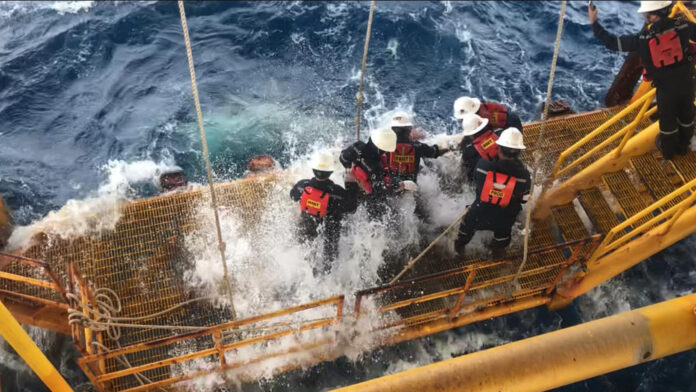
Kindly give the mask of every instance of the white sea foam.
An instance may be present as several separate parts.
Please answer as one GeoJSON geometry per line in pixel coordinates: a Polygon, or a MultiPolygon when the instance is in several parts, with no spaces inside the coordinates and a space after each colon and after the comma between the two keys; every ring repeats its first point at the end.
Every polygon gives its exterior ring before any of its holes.
{"type": "Polygon", "coordinates": [[[125,201],[135,196],[132,186],[137,183],[148,182],[155,183],[161,173],[174,167],[172,163],[164,162],[157,163],[148,160],[129,162],[115,160],[109,162],[102,168],[105,174],[106,179],[95,193],[86,198],[68,200],[64,206],[58,210],[49,212],[45,217],[26,226],[19,226],[15,228],[8,242],[8,249],[20,249],[31,245],[33,239],[36,234],[43,233],[51,237],[56,237],[65,239],[102,233],[113,229],[121,216],[121,207],[125,201]]]}
{"type": "Polygon", "coordinates": [[[78,1],[60,1],[52,2],[49,8],[56,10],[60,14],[73,13],[77,13],[81,11],[85,11],[90,9],[94,5],[95,1],[85,1],[82,0],[78,1]]]}

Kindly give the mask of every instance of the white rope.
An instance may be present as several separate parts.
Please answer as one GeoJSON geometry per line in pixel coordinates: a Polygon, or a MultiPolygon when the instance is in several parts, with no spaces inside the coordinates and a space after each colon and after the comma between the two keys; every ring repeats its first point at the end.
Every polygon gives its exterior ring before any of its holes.
{"type": "MultiPolygon", "coordinates": [[[[539,162],[542,154],[541,145],[546,128],[551,97],[561,40],[566,9],[566,0],[562,0],[560,10],[559,19],[556,37],[554,45],[554,50],[547,90],[546,99],[542,119],[541,127],[535,147],[534,158],[534,164],[531,179],[531,195],[533,195],[536,182],[536,178],[539,171],[539,162]]],[[[519,277],[528,259],[529,247],[529,238],[532,206],[528,205],[526,210],[524,236],[523,258],[511,286],[516,287],[519,283],[519,277]]],[[[530,201],[534,199],[530,196],[530,201]]]]}
{"type": "Polygon", "coordinates": [[[182,28],[185,42],[193,95],[202,145],[203,155],[205,161],[207,177],[211,195],[211,207],[214,213],[218,244],[223,270],[223,279],[227,291],[232,319],[236,319],[236,313],[234,307],[232,289],[229,279],[225,253],[226,246],[222,236],[216,196],[214,186],[205,130],[204,127],[197,86],[192,51],[183,0],[179,0],[178,2],[182,28]]]}
{"type": "Polygon", "coordinates": [[[357,115],[355,120],[356,126],[356,138],[359,142],[360,138],[361,112],[364,96],[363,98],[364,79],[366,68],[366,64],[372,25],[373,17],[375,6],[375,0],[371,0],[365,40],[364,49],[361,67],[361,72],[359,84],[359,91],[357,97],[357,115]]]}
{"type": "Polygon", "coordinates": [[[437,243],[452,229],[462,220],[468,211],[468,207],[461,215],[434,240],[421,252],[415,257],[409,261],[406,265],[389,283],[390,285],[396,282],[409,270],[437,243]]]}
{"type": "MultiPolygon", "coordinates": [[[[98,288],[94,290],[95,307],[88,303],[83,305],[78,296],[72,293],[67,293],[67,297],[76,303],[79,309],[68,308],[68,321],[70,325],[76,324],[85,328],[89,328],[96,332],[106,332],[109,339],[118,342],[121,336],[121,328],[131,328],[157,330],[186,331],[200,331],[210,328],[210,326],[188,326],[174,325],[142,324],[132,323],[127,321],[140,321],[154,318],[168,313],[194,302],[213,299],[217,297],[201,297],[185,301],[158,312],[136,317],[121,317],[115,316],[122,311],[121,299],[113,290],[106,288],[98,288]]],[[[261,326],[235,327],[233,331],[226,331],[223,333],[233,333],[267,331],[295,325],[299,328],[303,324],[326,320],[329,318],[318,318],[314,319],[272,323],[261,326]]]]}

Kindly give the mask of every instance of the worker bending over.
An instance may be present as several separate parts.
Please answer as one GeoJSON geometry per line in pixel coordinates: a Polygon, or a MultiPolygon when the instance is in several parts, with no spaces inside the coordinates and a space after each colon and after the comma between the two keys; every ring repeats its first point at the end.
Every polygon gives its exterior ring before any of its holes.
{"type": "Polygon", "coordinates": [[[493,102],[482,102],[477,98],[463,96],[454,101],[454,117],[461,120],[465,114],[472,113],[489,120],[489,125],[494,130],[505,129],[512,127],[522,131],[522,124],[519,116],[506,106],[493,102]]]}
{"type": "Polygon", "coordinates": [[[380,217],[384,210],[387,197],[393,190],[386,163],[385,153],[394,152],[397,144],[397,135],[390,129],[377,129],[372,131],[367,142],[357,141],[342,151],[339,159],[341,163],[349,172],[346,176],[346,185],[357,182],[358,188],[359,200],[365,203],[369,213],[373,217],[380,217]]]}
{"type": "Polygon", "coordinates": [[[481,159],[491,161],[498,158],[499,147],[496,143],[502,130],[494,131],[491,127],[488,119],[484,118],[472,113],[468,113],[462,116],[462,132],[463,138],[460,144],[460,149],[462,153],[462,170],[469,182],[473,181],[474,170],[481,159]]]}
{"type": "Polygon", "coordinates": [[[514,128],[507,128],[496,142],[499,149],[498,159],[490,160],[483,159],[479,160],[474,173],[474,180],[476,185],[477,199],[469,209],[460,226],[458,236],[455,242],[455,249],[462,257],[466,246],[470,241],[477,230],[493,230],[494,238],[490,245],[494,258],[502,257],[504,250],[511,242],[511,230],[516,218],[527,199],[530,191],[530,174],[519,158],[520,151],[525,149],[521,132],[514,128]]]}
{"type": "Polygon", "coordinates": [[[344,214],[354,212],[357,206],[355,196],[358,189],[350,189],[351,185],[357,187],[355,183],[346,184],[347,190],[328,179],[334,170],[332,157],[325,153],[317,155],[312,163],[313,178],[299,181],[290,191],[290,197],[299,203],[301,215],[298,231],[299,240],[303,242],[312,240],[322,233],[324,238],[323,245],[323,260],[314,263],[314,275],[330,272],[332,261],[336,258],[338,251],[338,244],[340,236],[341,222],[344,214]]]}
{"type": "Polygon", "coordinates": [[[607,32],[597,21],[597,9],[594,5],[588,8],[589,19],[595,36],[610,50],[628,52],[638,52],[646,72],[656,90],[656,99],[658,108],[660,132],[656,142],[665,159],[672,159],[675,154],[685,155],[688,151],[690,141],[693,135],[694,107],[693,64],[689,50],[689,40],[696,40],[696,25],[681,17],[669,18],[672,1],[642,1],[638,12],[643,14],[647,23],[638,34],[617,37],[607,32]]]}

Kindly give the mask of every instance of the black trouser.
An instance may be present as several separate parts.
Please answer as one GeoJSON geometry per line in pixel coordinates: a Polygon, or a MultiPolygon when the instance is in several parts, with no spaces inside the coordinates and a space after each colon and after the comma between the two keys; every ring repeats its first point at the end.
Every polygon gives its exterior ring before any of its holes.
{"type": "Polygon", "coordinates": [[[660,82],[657,86],[656,99],[659,113],[660,129],[656,144],[662,153],[665,159],[672,159],[676,153],[683,155],[687,153],[691,139],[694,133],[694,86],[691,80],[683,80],[679,78],[676,80],[669,80],[660,82]]]}
{"type": "Polygon", "coordinates": [[[322,258],[313,257],[313,269],[315,275],[326,274],[330,272],[333,262],[338,254],[338,245],[340,238],[340,219],[336,217],[327,217],[323,219],[318,219],[307,215],[303,215],[298,228],[298,234],[299,240],[303,242],[310,241],[314,239],[321,234],[323,237],[323,247],[322,258]]]}
{"type": "Polygon", "coordinates": [[[513,207],[504,208],[476,201],[470,208],[460,226],[458,236],[456,242],[456,247],[461,249],[470,242],[476,231],[485,230],[493,231],[494,237],[492,243],[490,244],[491,248],[503,249],[509,245],[511,241],[511,231],[520,209],[513,207]]]}

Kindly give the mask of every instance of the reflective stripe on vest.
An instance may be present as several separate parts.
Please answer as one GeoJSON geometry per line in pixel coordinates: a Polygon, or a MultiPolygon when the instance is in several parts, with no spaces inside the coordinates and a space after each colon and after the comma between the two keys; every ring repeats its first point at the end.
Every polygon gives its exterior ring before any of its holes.
{"type": "Polygon", "coordinates": [[[506,175],[506,174],[489,171],[486,174],[486,178],[481,192],[480,199],[483,202],[501,206],[502,207],[507,207],[511,200],[517,180],[516,177],[506,175]]]}
{"type": "Polygon", "coordinates": [[[306,213],[313,216],[322,217],[326,216],[329,200],[329,193],[309,186],[305,187],[299,203],[302,212],[306,213]]]}
{"type": "Polygon", "coordinates": [[[507,109],[502,105],[495,103],[490,102],[486,102],[481,104],[479,111],[476,113],[480,116],[489,120],[489,126],[493,129],[506,128],[507,124],[507,109]]]}
{"type": "Polygon", "coordinates": [[[684,49],[682,46],[680,37],[677,31],[673,28],[651,38],[648,43],[651,57],[653,65],[657,68],[660,68],[672,65],[677,63],[681,63],[684,59],[684,49]]]}
{"type": "Polygon", "coordinates": [[[480,156],[485,159],[490,161],[491,160],[498,156],[498,146],[496,143],[498,137],[492,130],[488,130],[473,140],[472,143],[474,147],[480,156]]]}
{"type": "Polygon", "coordinates": [[[388,167],[391,172],[397,174],[414,174],[416,170],[415,162],[416,164],[416,151],[412,144],[408,143],[398,143],[394,152],[388,153],[389,158],[388,167]]]}

